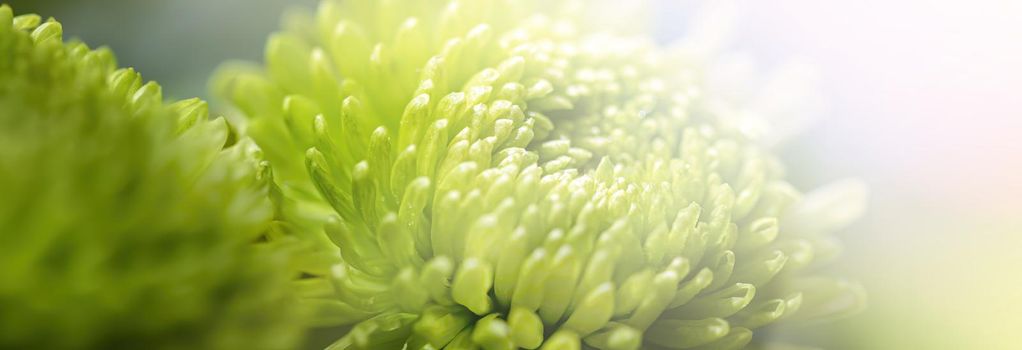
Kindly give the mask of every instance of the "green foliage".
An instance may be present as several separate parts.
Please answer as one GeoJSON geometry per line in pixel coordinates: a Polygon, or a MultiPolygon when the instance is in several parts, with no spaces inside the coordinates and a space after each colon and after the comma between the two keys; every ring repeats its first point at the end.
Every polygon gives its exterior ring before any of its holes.
{"type": "Polygon", "coordinates": [[[208,121],[206,102],[195,99],[164,104],[159,84],[147,83],[132,69],[117,69],[113,55],[105,49],[92,50],[80,42],[63,43],[61,24],[32,15],[14,16],[7,5],[0,7],[0,272],[0,348],[77,349],[145,348],[150,349],[286,349],[294,347],[302,328],[283,269],[284,251],[251,244],[263,235],[274,215],[266,195],[269,170],[252,141],[237,138],[223,119],[208,121]]]}
{"type": "Polygon", "coordinates": [[[567,1],[326,1],[314,16],[291,17],[285,31],[269,39],[265,66],[227,65],[213,81],[214,90],[247,117],[246,132],[260,145],[278,176],[276,198],[283,219],[270,241],[299,238],[305,253],[292,268],[303,276],[295,284],[320,326],[355,324],[330,349],[671,349],[737,349],[768,340],[758,336],[763,326],[840,317],[861,307],[863,294],[857,285],[818,274],[818,268],[836,256],[838,246],[829,234],[845,227],[861,207],[863,189],[851,181],[804,196],[784,180],[783,166],[707,97],[701,95],[700,67],[681,65],[643,39],[588,34],[577,29],[580,8],[567,1]]]}

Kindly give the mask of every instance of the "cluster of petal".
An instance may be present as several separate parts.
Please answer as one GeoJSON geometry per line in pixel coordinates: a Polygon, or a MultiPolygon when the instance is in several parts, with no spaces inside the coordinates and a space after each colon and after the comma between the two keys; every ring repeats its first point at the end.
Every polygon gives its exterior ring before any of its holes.
{"type": "Polygon", "coordinates": [[[249,139],[238,140],[223,119],[208,121],[206,103],[196,99],[164,104],[159,84],[145,83],[132,69],[117,69],[113,55],[105,49],[93,50],[79,42],[63,42],[61,23],[34,15],[14,16],[10,6],[0,6],[0,271],[0,349],[99,349],[122,348],[176,349],[289,349],[300,339],[301,327],[290,304],[293,297],[278,251],[252,247],[251,243],[263,234],[274,213],[266,194],[269,166],[260,163],[258,150],[249,139]]]}
{"type": "Polygon", "coordinates": [[[843,228],[856,213],[861,187],[851,182],[805,197],[784,180],[782,166],[757,143],[703,105],[699,85],[684,68],[662,62],[664,54],[642,39],[580,33],[568,1],[326,1],[314,16],[297,16],[266,45],[266,67],[226,66],[214,81],[214,89],[247,117],[246,131],[265,151],[277,177],[277,201],[284,220],[275,238],[300,237],[306,253],[294,267],[295,285],[320,326],[355,324],[330,349],[739,349],[754,342],[753,331],[776,322],[828,318],[854,311],[862,301],[857,285],[813,273],[836,254],[837,244],[828,234],[843,228]]]}

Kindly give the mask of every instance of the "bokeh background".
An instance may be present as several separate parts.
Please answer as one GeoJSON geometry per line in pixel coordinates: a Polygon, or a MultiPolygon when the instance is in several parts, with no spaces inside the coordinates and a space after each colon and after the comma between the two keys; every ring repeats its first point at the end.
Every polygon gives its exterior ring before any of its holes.
{"type": "MultiPolygon", "coordinates": [[[[870,307],[859,317],[802,330],[800,335],[829,349],[1017,349],[1022,347],[1022,185],[1022,0],[862,0],[852,1],[774,0],[768,1],[648,0],[631,2],[610,12],[596,13],[593,22],[624,31],[650,30],[663,45],[672,45],[678,37],[709,32],[723,60],[735,62],[744,70],[767,73],[766,78],[748,80],[751,85],[769,85],[769,71],[800,75],[816,82],[807,92],[813,106],[802,111],[813,118],[811,123],[797,123],[799,132],[777,146],[798,186],[806,190],[845,177],[860,177],[872,187],[867,217],[843,234],[846,247],[844,263],[835,268],[863,283],[870,292],[870,307]],[[646,16],[647,20],[635,22],[630,15],[646,16]]],[[[265,37],[275,29],[288,8],[313,8],[317,0],[9,0],[17,12],[36,12],[62,20],[67,37],[78,37],[93,46],[107,45],[116,51],[122,65],[135,67],[149,79],[161,81],[166,95],[174,97],[208,96],[205,82],[218,64],[231,59],[260,60],[265,37]]]]}

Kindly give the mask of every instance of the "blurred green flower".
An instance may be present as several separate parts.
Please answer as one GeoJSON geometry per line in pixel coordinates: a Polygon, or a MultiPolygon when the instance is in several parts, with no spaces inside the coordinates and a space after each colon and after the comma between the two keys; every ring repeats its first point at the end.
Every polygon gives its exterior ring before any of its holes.
{"type": "Polygon", "coordinates": [[[274,210],[266,195],[269,168],[259,160],[259,151],[249,139],[238,139],[223,119],[208,120],[206,103],[196,99],[164,104],[159,84],[147,83],[132,69],[117,69],[113,55],[105,49],[93,50],[78,42],[63,43],[61,24],[32,15],[13,16],[10,6],[0,6],[0,272],[0,349],[100,349],[123,348],[172,349],[290,349],[300,337],[301,325],[283,269],[283,250],[252,246],[268,228],[274,210]]]}
{"type": "Polygon", "coordinates": [[[213,89],[248,118],[244,130],[264,149],[277,177],[275,197],[285,220],[270,239],[301,238],[305,252],[292,268],[302,276],[295,284],[319,326],[355,324],[331,349],[666,349],[735,349],[769,340],[753,332],[773,323],[832,318],[860,308],[863,294],[857,285],[813,273],[816,268],[836,256],[837,244],[828,234],[844,227],[860,211],[865,192],[857,182],[847,182],[804,197],[784,180],[782,166],[746,132],[701,96],[699,67],[678,64],[644,39],[597,35],[579,29],[580,1],[332,1],[324,1],[315,16],[289,17],[286,30],[268,40],[265,66],[227,65],[213,81],[213,89]]]}

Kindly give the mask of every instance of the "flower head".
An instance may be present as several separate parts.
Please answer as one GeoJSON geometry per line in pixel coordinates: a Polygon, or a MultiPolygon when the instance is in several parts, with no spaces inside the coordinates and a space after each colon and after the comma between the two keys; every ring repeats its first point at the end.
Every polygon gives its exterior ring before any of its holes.
{"type": "MultiPolygon", "coordinates": [[[[855,285],[811,274],[815,266],[831,257],[835,246],[827,234],[846,223],[845,215],[825,216],[855,203],[803,196],[784,180],[782,165],[747,134],[706,106],[692,68],[665,61],[663,52],[643,39],[588,34],[578,29],[571,2],[453,1],[329,1],[324,1],[314,17],[294,17],[286,31],[273,36],[266,48],[266,67],[228,66],[214,81],[214,88],[248,117],[247,131],[265,151],[279,179],[281,210],[289,223],[281,236],[301,236],[306,243],[298,286],[320,325],[356,324],[331,349],[581,349],[741,348],[752,342],[754,330],[781,320],[825,318],[857,308],[861,294],[855,285]]],[[[857,184],[836,189],[836,193],[857,192],[857,184]]]]}
{"type": "Polygon", "coordinates": [[[79,42],[63,42],[61,24],[32,15],[13,16],[11,8],[0,5],[0,271],[0,348],[97,349],[103,348],[214,349],[261,348],[291,348],[301,333],[295,312],[288,308],[291,292],[279,266],[280,252],[261,251],[250,244],[265,232],[274,212],[266,196],[267,169],[252,141],[237,138],[223,119],[208,121],[205,102],[195,99],[165,104],[158,84],[145,82],[132,69],[117,69],[113,55],[106,49],[93,50],[79,42]]]}

